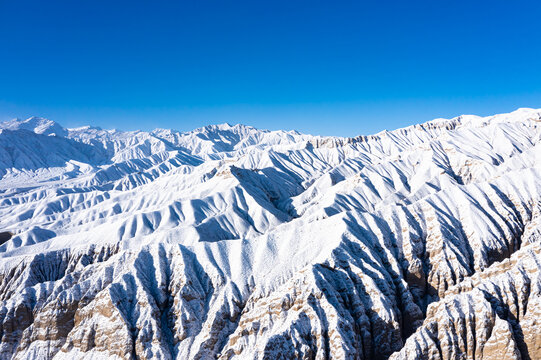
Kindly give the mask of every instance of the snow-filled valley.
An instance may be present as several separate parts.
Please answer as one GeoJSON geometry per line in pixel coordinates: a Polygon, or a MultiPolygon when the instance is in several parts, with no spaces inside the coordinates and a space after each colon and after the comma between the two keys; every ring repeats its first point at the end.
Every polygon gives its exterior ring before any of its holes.
{"type": "Polygon", "coordinates": [[[213,125],[187,132],[159,129],[150,132],[106,130],[92,127],[69,129],[42,117],[0,123],[0,360],[7,359],[482,359],[541,359],[541,110],[521,109],[489,117],[465,116],[434,121],[373,135],[347,138],[313,136],[291,131],[267,131],[241,125],[213,125]]]}

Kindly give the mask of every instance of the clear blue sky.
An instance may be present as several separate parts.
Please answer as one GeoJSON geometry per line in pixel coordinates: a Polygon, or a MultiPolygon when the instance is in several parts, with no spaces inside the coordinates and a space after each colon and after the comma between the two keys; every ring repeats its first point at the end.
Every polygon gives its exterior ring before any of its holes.
{"type": "Polygon", "coordinates": [[[420,122],[436,117],[450,117],[465,113],[485,115],[511,111],[519,107],[541,107],[541,2],[535,1],[249,1],[96,1],[85,0],[55,1],[0,0],[0,120],[34,115],[48,117],[66,126],[92,125],[129,130],[168,127],[185,130],[211,123],[243,123],[262,128],[296,129],[309,133],[329,135],[367,134],[420,122]]]}

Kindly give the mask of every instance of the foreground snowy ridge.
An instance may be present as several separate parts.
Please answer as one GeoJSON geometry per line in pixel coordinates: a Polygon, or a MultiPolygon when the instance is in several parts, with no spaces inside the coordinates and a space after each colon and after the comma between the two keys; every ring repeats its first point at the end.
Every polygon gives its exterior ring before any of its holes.
{"type": "Polygon", "coordinates": [[[242,125],[213,125],[185,133],[169,130],[123,132],[89,127],[67,129],[47,119],[14,120],[0,124],[0,359],[153,359],[526,359],[541,359],[541,110],[522,109],[489,117],[464,116],[434,121],[376,135],[347,138],[309,136],[292,131],[265,131],[242,125]]]}

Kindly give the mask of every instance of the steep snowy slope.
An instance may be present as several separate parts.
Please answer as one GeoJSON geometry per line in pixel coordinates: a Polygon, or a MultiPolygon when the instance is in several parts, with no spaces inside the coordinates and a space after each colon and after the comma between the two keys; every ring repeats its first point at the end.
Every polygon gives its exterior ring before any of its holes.
{"type": "Polygon", "coordinates": [[[448,120],[442,119],[389,132],[350,138],[320,137],[282,131],[265,131],[242,125],[213,125],[185,133],[169,130],[123,132],[89,127],[67,129],[49,120],[35,118],[0,123],[0,233],[13,234],[0,245],[0,359],[51,358],[273,359],[277,358],[410,359],[482,359],[499,358],[534,359],[541,356],[541,326],[538,322],[541,303],[541,243],[541,110],[520,109],[512,113],[487,117],[463,116],[448,120]]]}

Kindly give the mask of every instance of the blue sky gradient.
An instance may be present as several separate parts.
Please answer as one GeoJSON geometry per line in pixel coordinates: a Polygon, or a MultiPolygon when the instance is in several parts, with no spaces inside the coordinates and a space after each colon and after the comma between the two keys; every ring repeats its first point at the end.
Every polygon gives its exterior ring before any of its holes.
{"type": "Polygon", "coordinates": [[[55,1],[0,0],[0,120],[36,115],[50,118],[69,127],[89,124],[109,128],[149,130],[158,127],[186,130],[212,123],[242,123],[269,129],[296,129],[306,133],[349,136],[373,133],[421,122],[437,117],[450,117],[466,113],[484,115],[511,111],[519,107],[541,107],[541,3],[536,1],[270,1],[55,1]]]}

